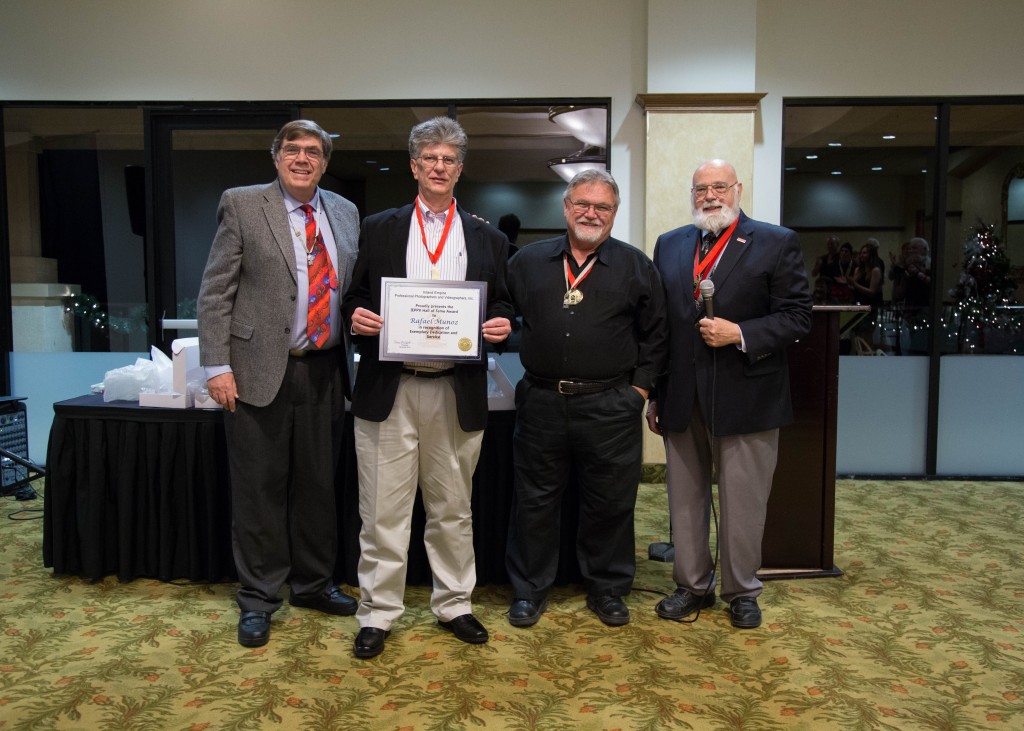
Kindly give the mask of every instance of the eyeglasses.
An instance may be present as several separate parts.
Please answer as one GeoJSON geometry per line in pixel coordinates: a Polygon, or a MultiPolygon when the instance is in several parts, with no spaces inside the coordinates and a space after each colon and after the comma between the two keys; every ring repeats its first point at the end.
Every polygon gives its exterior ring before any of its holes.
{"type": "Polygon", "coordinates": [[[422,155],[418,158],[427,168],[434,168],[439,161],[443,163],[444,167],[449,168],[455,167],[460,162],[457,158],[446,156],[428,155],[422,155]]]}
{"type": "Polygon", "coordinates": [[[734,186],[738,185],[738,181],[731,184],[726,184],[723,182],[717,182],[710,185],[698,185],[691,188],[692,192],[698,199],[706,197],[709,190],[714,192],[716,196],[721,196],[734,186]]]}
{"type": "Polygon", "coordinates": [[[571,206],[576,213],[586,213],[590,208],[594,208],[597,214],[601,216],[607,215],[615,210],[615,206],[602,203],[599,204],[580,200],[575,201],[570,201],[571,206]]]}
{"type": "Polygon", "coordinates": [[[287,159],[296,159],[301,153],[305,153],[307,159],[313,162],[318,162],[324,157],[322,149],[316,146],[302,147],[290,144],[282,146],[281,153],[287,159]]]}

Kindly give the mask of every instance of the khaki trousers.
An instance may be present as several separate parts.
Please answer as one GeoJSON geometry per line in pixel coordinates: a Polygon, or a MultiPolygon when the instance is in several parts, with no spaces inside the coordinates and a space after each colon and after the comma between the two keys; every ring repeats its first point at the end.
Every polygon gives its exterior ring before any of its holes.
{"type": "Polygon", "coordinates": [[[481,448],[483,431],[465,432],[459,426],[451,377],[428,379],[405,374],[401,378],[394,406],[387,419],[379,423],[355,418],[354,431],[359,477],[359,508],[361,520],[359,567],[360,602],[356,617],[360,626],[388,630],[403,613],[412,514],[417,488],[421,491],[426,514],[424,541],[433,577],[433,589],[430,602],[433,613],[444,622],[471,611],[471,597],[476,581],[471,505],[472,479],[481,448]]]}

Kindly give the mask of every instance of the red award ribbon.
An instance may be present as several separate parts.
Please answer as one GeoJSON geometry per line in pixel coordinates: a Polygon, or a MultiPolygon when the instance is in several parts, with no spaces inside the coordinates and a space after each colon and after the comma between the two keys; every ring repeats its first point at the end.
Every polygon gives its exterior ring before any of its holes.
{"type": "Polygon", "coordinates": [[[429,248],[426,237],[423,216],[419,204],[419,197],[417,196],[414,202],[414,205],[421,234],[421,239],[428,256],[432,264],[436,265],[443,251],[452,222],[456,204],[453,198],[448,210],[445,223],[441,237],[435,251],[432,253],[429,248]]]}
{"type": "Polygon", "coordinates": [[[697,247],[695,247],[693,295],[695,302],[700,295],[699,290],[699,283],[705,279],[713,269],[722,251],[730,239],[738,223],[738,217],[732,224],[719,238],[715,245],[701,261],[700,257],[699,235],[697,247]]]}

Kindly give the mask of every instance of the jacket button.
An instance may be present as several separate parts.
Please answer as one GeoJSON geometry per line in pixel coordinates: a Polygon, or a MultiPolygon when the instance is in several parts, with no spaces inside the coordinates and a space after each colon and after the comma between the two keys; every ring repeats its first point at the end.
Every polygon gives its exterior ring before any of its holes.
{"type": "Polygon", "coordinates": [[[290,334],[291,329],[289,328],[285,328],[285,330],[284,330],[286,334],[290,334]]]}

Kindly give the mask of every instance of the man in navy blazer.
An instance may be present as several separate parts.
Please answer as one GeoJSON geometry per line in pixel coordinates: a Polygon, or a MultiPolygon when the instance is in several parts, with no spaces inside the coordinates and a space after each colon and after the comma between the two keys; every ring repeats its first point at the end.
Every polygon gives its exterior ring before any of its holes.
{"type": "Polygon", "coordinates": [[[360,543],[359,579],[361,595],[357,617],[361,628],[354,643],[355,657],[368,658],[380,654],[393,624],[403,612],[411,518],[417,486],[422,492],[426,516],[424,540],[433,576],[431,608],[440,626],[465,642],[476,644],[488,641],[488,632],[472,613],[471,596],[476,580],[471,507],[472,480],[488,416],[486,358],[470,362],[420,360],[383,361],[378,358],[382,319],[382,277],[487,282],[486,316],[481,326],[482,339],[495,344],[507,339],[513,311],[505,280],[509,244],[502,232],[466,214],[456,203],[452,193],[460,175],[468,144],[463,127],[448,117],[438,117],[413,127],[409,142],[411,170],[419,189],[414,203],[370,216],[363,223],[352,287],[342,306],[361,354],[352,403],[359,475],[360,543]]]}
{"type": "Polygon", "coordinates": [[[716,468],[720,506],[721,596],[729,605],[731,623],[738,628],[754,628],[762,622],[757,599],[763,588],[757,576],[768,500],[776,464],[779,428],[793,421],[786,347],[810,332],[811,299],[798,238],[794,231],[749,219],[739,208],[742,186],[731,163],[714,159],[695,170],[691,192],[694,224],[675,229],[658,237],[653,259],[667,289],[670,330],[670,366],[650,399],[647,418],[651,430],[664,436],[671,524],[674,543],[673,576],[678,589],[655,607],[659,617],[676,620],[715,603],[715,557],[709,545],[712,465],[716,468]],[[704,279],[713,283],[711,313],[706,312],[699,285],[704,279]]]}

